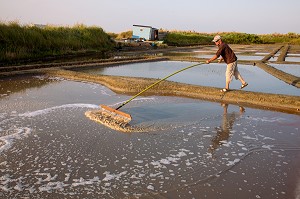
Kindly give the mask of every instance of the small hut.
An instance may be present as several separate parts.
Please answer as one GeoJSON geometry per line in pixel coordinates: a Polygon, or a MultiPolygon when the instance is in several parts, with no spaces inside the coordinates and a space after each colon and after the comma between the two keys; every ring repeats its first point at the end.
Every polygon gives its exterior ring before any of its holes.
{"type": "Polygon", "coordinates": [[[143,40],[147,41],[151,40],[150,41],[158,40],[158,29],[154,28],[150,26],[138,25],[133,25],[133,33],[132,38],[135,39],[143,40]]]}

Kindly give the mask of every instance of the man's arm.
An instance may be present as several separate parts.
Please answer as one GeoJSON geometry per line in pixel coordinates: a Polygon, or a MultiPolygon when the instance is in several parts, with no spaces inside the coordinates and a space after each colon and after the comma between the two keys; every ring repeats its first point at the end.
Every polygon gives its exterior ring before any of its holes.
{"type": "Polygon", "coordinates": [[[218,57],[219,56],[215,55],[210,59],[205,62],[208,64],[213,61],[217,59],[218,57]]]}

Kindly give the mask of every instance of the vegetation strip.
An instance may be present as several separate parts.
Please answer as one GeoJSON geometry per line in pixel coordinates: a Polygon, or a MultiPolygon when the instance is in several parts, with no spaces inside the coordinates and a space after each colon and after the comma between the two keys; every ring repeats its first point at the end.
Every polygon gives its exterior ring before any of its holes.
{"type": "MultiPolygon", "coordinates": [[[[185,97],[201,99],[217,102],[228,103],[240,105],[245,105],[260,108],[288,112],[296,114],[300,114],[300,96],[294,96],[274,94],[270,94],[237,90],[230,91],[224,94],[220,93],[219,88],[201,86],[179,83],[169,81],[165,81],[155,87],[155,89],[151,89],[144,94],[147,95],[164,95],[185,97]]],[[[145,78],[124,77],[97,75],[93,75],[84,73],[65,70],[59,70],[49,69],[44,71],[44,73],[53,76],[60,76],[68,79],[92,82],[99,83],[109,88],[117,93],[130,94],[128,95],[136,94],[149,85],[157,81],[157,79],[145,78]]]]}
{"type": "MultiPolygon", "coordinates": [[[[73,56],[81,56],[84,54],[109,54],[113,51],[127,49],[125,48],[133,49],[131,44],[121,41],[125,38],[131,38],[133,33],[132,31],[123,32],[119,34],[111,33],[106,33],[101,27],[91,26],[87,26],[79,24],[72,27],[60,26],[54,26],[48,25],[41,27],[29,25],[22,25],[16,22],[12,22],[8,23],[0,22],[0,65],[10,65],[22,62],[23,63],[32,60],[40,60],[73,56]]],[[[286,43],[300,45],[300,34],[293,33],[281,34],[269,34],[261,35],[233,32],[207,33],[203,33],[191,31],[176,31],[160,30],[161,34],[163,32],[167,33],[165,38],[160,42],[154,42],[153,47],[164,48],[172,46],[183,46],[212,45],[211,41],[216,34],[220,34],[226,43],[235,44],[281,44],[286,43]]],[[[143,44],[134,43],[135,46],[143,44]]]]}
{"type": "Polygon", "coordinates": [[[24,26],[14,22],[9,24],[0,23],[0,41],[1,45],[0,52],[0,62],[4,62],[8,63],[12,61],[27,59],[43,58],[49,56],[55,56],[66,55],[81,52],[99,52],[106,53],[114,48],[115,43],[107,33],[101,28],[93,26],[89,27],[82,25],[78,25],[71,27],[64,27],[46,26],[42,28],[28,25],[24,26]]]}

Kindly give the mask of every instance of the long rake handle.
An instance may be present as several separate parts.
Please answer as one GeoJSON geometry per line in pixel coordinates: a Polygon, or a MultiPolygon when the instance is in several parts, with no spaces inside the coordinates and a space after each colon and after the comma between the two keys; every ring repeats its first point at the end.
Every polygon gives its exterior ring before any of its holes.
{"type": "Polygon", "coordinates": [[[204,64],[205,63],[200,63],[196,64],[186,67],[175,72],[161,79],[150,85],[143,90],[138,93],[129,99],[118,107],[115,109],[117,110],[119,109],[137,97],[141,94],[163,81],[172,76],[183,71],[191,68],[196,66],[204,64]]]}

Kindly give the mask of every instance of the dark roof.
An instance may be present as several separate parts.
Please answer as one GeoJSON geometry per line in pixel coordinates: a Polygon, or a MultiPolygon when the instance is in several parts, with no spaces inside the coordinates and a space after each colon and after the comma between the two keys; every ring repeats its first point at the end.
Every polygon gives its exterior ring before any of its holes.
{"type": "Polygon", "coordinates": [[[151,26],[139,25],[132,25],[135,26],[142,27],[153,28],[151,26]]]}

